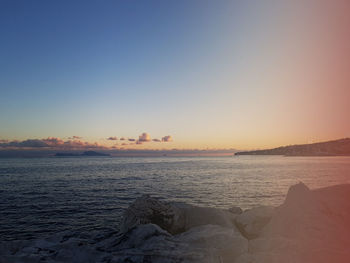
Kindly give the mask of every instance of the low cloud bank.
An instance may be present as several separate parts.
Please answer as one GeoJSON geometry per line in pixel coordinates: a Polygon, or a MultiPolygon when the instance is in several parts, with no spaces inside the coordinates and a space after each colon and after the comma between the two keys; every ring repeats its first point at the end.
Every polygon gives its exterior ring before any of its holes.
{"type": "MultiPolygon", "coordinates": [[[[116,148],[117,145],[109,146],[97,143],[98,142],[89,142],[81,140],[82,137],[78,136],[71,136],[66,140],[56,137],[50,137],[42,139],[28,139],[20,141],[21,140],[12,140],[0,139],[0,149],[43,149],[72,150],[97,149],[107,149],[105,150],[116,148]]],[[[168,135],[163,137],[160,139],[155,138],[151,138],[150,134],[145,132],[138,136],[138,139],[121,137],[119,141],[129,142],[120,144],[124,146],[140,145],[145,143],[158,142],[173,142],[172,136],[168,135]]],[[[114,136],[110,136],[104,140],[113,141],[118,141],[118,137],[114,136]]]]}
{"type": "Polygon", "coordinates": [[[93,149],[106,149],[106,147],[95,142],[93,143],[83,141],[76,139],[72,140],[70,139],[65,141],[59,138],[55,137],[49,137],[45,139],[29,139],[21,141],[16,140],[4,142],[0,142],[0,148],[11,149],[24,149],[28,148],[33,149],[43,148],[52,149],[73,150],[78,149],[76,150],[93,149]]]}

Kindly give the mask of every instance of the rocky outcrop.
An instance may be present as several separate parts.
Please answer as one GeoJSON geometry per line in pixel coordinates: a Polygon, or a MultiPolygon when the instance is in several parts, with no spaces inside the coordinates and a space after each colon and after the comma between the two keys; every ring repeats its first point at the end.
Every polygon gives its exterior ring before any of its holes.
{"type": "Polygon", "coordinates": [[[0,243],[0,263],[17,262],[72,262],[81,263],[89,262],[140,263],[151,262],[158,263],[162,262],[171,263],[179,262],[198,263],[279,263],[283,262],[300,263],[350,263],[350,185],[342,185],[313,190],[301,183],[290,188],[284,203],[277,208],[267,207],[254,208],[243,212],[236,207],[228,210],[198,207],[184,204],[167,203],[144,195],[135,201],[125,212],[121,231],[117,232],[112,229],[103,233],[93,233],[89,236],[82,236],[78,233],[63,232],[45,239],[36,240],[4,242],[0,243]]]}
{"type": "Polygon", "coordinates": [[[244,212],[236,217],[235,220],[236,225],[243,235],[248,239],[252,239],[257,238],[264,227],[268,224],[271,219],[273,215],[275,210],[274,207],[266,206],[260,206],[262,207],[258,207],[244,211],[244,212]]]}
{"type": "Polygon", "coordinates": [[[233,221],[237,215],[227,210],[204,207],[200,207],[179,203],[168,203],[152,198],[148,195],[144,195],[138,199],[125,211],[121,228],[124,232],[138,225],[151,223],[159,226],[172,234],[177,234],[188,230],[194,227],[211,224],[232,228],[234,227],[233,221]]]}
{"type": "Polygon", "coordinates": [[[50,238],[36,241],[13,242],[0,244],[0,255],[4,255],[0,261],[9,262],[61,262],[113,262],[117,263],[128,262],[166,262],[173,263],[177,262],[214,263],[230,262],[248,251],[248,241],[233,224],[236,214],[227,210],[194,206],[185,204],[164,202],[145,195],[135,200],[125,212],[119,233],[105,233],[104,238],[93,236],[82,238],[72,233],[62,233],[50,238]]]}
{"type": "Polygon", "coordinates": [[[184,208],[188,205],[172,205],[168,203],[152,198],[148,195],[144,195],[136,200],[124,211],[123,220],[121,226],[121,231],[124,232],[141,224],[145,224],[152,223],[157,225],[164,229],[170,233],[174,234],[185,231],[185,219],[184,208]]]}

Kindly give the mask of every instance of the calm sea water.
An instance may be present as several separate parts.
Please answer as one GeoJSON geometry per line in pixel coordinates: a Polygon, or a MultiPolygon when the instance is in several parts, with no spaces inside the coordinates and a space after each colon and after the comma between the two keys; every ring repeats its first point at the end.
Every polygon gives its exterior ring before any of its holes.
{"type": "Polygon", "coordinates": [[[0,159],[0,240],[24,239],[41,237],[63,230],[82,231],[101,230],[107,228],[118,228],[122,211],[139,196],[146,193],[165,200],[185,202],[196,205],[226,208],[236,205],[246,209],[262,204],[275,206],[282,203],[289,186],[302,181],[312,188],[350,182],[350,157],[291,157],[269,156],[240,156],[236,157],[138,158],[89,157],[65,158],[9,159],[0,159]]]}

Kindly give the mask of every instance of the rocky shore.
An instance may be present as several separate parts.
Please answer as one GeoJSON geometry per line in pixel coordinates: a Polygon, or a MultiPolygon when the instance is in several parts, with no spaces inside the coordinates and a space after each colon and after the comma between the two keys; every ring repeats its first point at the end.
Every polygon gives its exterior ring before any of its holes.
{"type": "Polygon", "coordinates": [[[86,236],[79,233],[63,232],[45,239],[21,241],[0,242],[0,263],[59,262],[75,262],[79,263],[98,262],[120,263],[133,262],[177,263],[181,262],[216,263],[289,263],[350,263],[350,185],[341,185],[312,190],[300,183],[289,188],[284,204],[276,208],[263,206],[243,211],[238,207],[223,209],[200,207],[179,203],[167,203],[148,196],[139,197],[125,212],[123,221],[118,232],[114,230],[92,233],[86,236]]]}

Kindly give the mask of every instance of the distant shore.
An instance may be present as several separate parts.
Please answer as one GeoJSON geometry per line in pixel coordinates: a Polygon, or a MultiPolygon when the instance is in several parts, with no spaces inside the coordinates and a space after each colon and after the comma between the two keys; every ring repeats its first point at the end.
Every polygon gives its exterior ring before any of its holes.
{"type": "Polygon", "coordinates": [[[279,147],[277,148],[260,150],[250,151],[236,152],[235,155],[272,155],[295,156],[350,156],[350,138],[342,139],[331,141],[309,144],[295,145],[279,147]]]}

